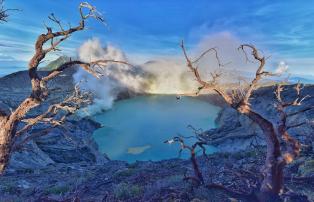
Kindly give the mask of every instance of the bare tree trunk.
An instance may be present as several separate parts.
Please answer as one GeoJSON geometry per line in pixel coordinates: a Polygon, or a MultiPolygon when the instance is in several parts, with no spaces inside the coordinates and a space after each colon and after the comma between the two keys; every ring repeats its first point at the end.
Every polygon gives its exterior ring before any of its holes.
{"type": "MultiPolygon", "coordinates": [[[[4,129],[1,129],[0,134],[0,169],[0,173],[2,173],[5,169],[8,163],[10,155],[11,149],[11,136],[9,131],[4,129]]],[[[0,127],[2,127],[1,125],[0,127]]]]}
{"type": "Polygon", "coordinates": [[[203,183],[204,185],[204,179],[200,170],[199,167],[198,163],[197,163],[195,151],[193,151],[195,150],[191,151],[191,159],[190,157],[193,167],[193,168],[195,175],[202,185],[203,183]]]}
{"type": "Polygon", "coordinates": [[[280,143],[273,126],[271,122],[267,120],[257,113],[254,112],[244,106],[244,108],[240,106],[237,110],[241,113],[246,115],[252,120],[260,126],[264,134],[266,142],[267,147],[266,158],[263,170],[262,169],[263,178],[260,189],[260,193],[258,193],[258,197],[260,201],[279,201],[279,194],[283,188],[283,171],[284,165],[282,164],[281,155],[280,143]]]}
{"type": "Polygon", "coordinates": [[[13,139],[15,138],[16,128],[18,123],[25,115],[29,110],[37,106],[38,106],[39,102],[32,98],[26,98],[14,112],[8,116],[0,116],[0,174],[3,173],[8,163],[13,145],[13,139]]]}
{"type": "Polygon", "coordinates": [[[12,145],[12,137],[11,132],[12,128],[8,127],[7,126],[7,117],[1,117],[0,122],[0,173],[3,173],[8,163],[10,156],[12,145]]]}

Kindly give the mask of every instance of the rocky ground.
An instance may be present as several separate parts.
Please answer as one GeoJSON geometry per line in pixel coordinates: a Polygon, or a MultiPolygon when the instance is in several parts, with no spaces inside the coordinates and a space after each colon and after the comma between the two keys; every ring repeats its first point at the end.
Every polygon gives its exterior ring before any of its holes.
{"type": "MultiPolygon", "coordinates": [[[[228,192],[195,184],[193,181],[183,179],[190,176],[194,176],[191,162],[187,160],[174,159],[157,162],[138,162],[131,164],[125,162],[108,160],[105,155],[99,153],[91,135],[100,125],[87,118],[82,119],[72,115],[64,125],[67,130],[62,127],[52,128],[46,135],[41,135],[47,126],[39,125],[31,132],[38,132],[38,137],[27,143],[25,147],[19,149],[13,153],[8,170],[0,179],[0,201],[140,201],[233,201],[234,196],[228,192]]],[[[259,170],[263,164],[264,154],[263,138],[258,128],[245,117],[239,115],[230,108],[224,108],[217,119],[218,128],[210,130],[204,135],[204,139],[217,147],[220,152],[198,159],[206,184],[217,183],[237,191],[247,190],[247,183],[253,184],[259,180],[259,170]]],[[[290,165],[285,171],[286,191],[291,190],[300,194],[307,195],[310,200],[314,201],[314,140],[313,129],[314,112],[312,110],[291,118],[290,123],[308,119],[307,123],[295,128],[291,128],[289,132],[301,141],[303,145],[301,157],[290,165]]],[[[0,106],[8,110],[17,106],[22,99],[29,94],[29,81],[26,72],[21,72],[0,79],[0,106]]],[[[44,110],[50,102],[54,102],[60,99],[73,90],[72,75],[75,70],[71,70],[55,80],[51,84],[55,90],[53,95],[43,106],[32,113],[44,110]]],[[[276,117],[272,107],[273,88],[263,88],[256,92],[252,101],[254,108],[265,116],[271,118],[276,117]]],[[[314,95],[314,86],[308,86],[303,90],[304,94],[314,95]]],[[[309,97],[299,108],[313,105],[314,99],[309,97]]],[[[284,96],[288,99],[293,99],[293,90],[290,86],[284,96]]],[[[208,97],[203,97],[213,103],[220,104],[219,100],[208,97]]],[[[288,199],[292,201],[306,201],[300,197],[288,199]]]]}
{"type": "MultiPolygon", "coordinates": [[[[131,164],[119,161],[112,161],[102,164],[97,164],[85,162],[75,163],[52,163],[40,169],[23,169],[12,172],[7,172],[1,179],[0,187],[1,201],[109,201],[218,201],[231,201],[233,197],[227,192],[212,188],[209,189],[204,186],[199,186],[183,179],[187,176],[193,176],[193,171],[189,160],[172,159],[158,162],[138,162],[131,164]]],[[[257,173],[262,163],[263,155],[261,151],[251,150],[250,151],[234,153],[222,153],[208,156],[208,159],[202,158],[198,159],[207,184],[214,183],[220,183],[232,189],[241,191],[246,188],[247,180],[254,182],[258,177],[257,173]]],[[[309,156],[301,158],[286,170],[286,189],[290,189],[309,196],[313,201],[313,186],[314,188],[313,178],[313,160],[309,156]],[[290,176],[292,172],[294,177],[290,176]],[[308,176],[308,178],[301,177],[308,176]]],[[[301,198],[289,201],[306,201],[301,198]]],[[[250,201],[243,198],[242,201],[250,201]]]]}

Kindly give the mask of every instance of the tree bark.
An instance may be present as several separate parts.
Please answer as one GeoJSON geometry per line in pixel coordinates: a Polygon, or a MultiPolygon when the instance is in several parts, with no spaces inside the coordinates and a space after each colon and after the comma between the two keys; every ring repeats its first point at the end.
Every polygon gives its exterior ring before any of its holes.
{"type": "Polygon", "coordinates": [[[11,147],[10,143],[11,141],[10,128],[9,131],[6,127],[7,118],[9,118],[5,116],[1,116],[3,117],[0,117],[0,174],[4,170],[9,160],[10,150],[11,152],[11,147]]]}
{"type": "Polygon", "coordinates": [[[196,159],[196,155],[194,150],[192,150],[191,153],[191,159],[190,157],[193,167],[194,173],[197,178],[200,182],[202,184],[204,184],[204,179],[201,172],[199,168],[199,166],[196,159]]]}
{"type": "Polygon", "coordinates": [[[246,115],[252,120],[259,125],[263,132],[265,137],[267,148],[266,154],[266,158],[263,170],[262,169],[263,178],[260,189],[260,193],[258,193],[258,197],[260,201],[280,201],[279,195],[283,188],[283,170],[284,166],[282,162],[281,156],[281,152],[280,143],[274,127],[272,123],[264,118],[259,114],[253,111],[247,105],[243,105],[236,109],[241,113],[246,115]]]}
{"type": "Polygon", "coordinates": [[[5,124],[1,124],[0,127],[1,127],[0,132],[0,173],[4,173],[3,172],[8,164],[10,157],[12,146],[12,138],[11,131],[12,129],[5,124]]]}
{"type": "Polygon", "coordinates": [[[9,161],[12,148],[14,143],[13,141],[15,137],[17,125],[18,123],[25,115],[29,110],[37,106],[38,106],[39,102],[32,98],[26,98],[21,104],[13,113],[8,116],[0,116],[0,173],[1,175],[4,171],[9,161]]]}

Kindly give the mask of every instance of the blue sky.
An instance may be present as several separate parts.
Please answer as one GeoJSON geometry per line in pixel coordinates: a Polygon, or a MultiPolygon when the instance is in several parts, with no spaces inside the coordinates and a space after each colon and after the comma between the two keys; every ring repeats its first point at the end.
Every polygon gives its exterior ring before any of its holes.
{"type": "MultiPolygon", "coordinates": [[[[281,61],[285,61],[289,66],[291,72],[297,74],[314,75],[314,1],[304,1],[288,0],[284,1],[268,0],[253,1],[241,0],[234,1],[226,0],[138,0],[90,0],[89,3],[97,7],[104,15],[108,24],[108,28],[91,19],[87,24],[89,29],[81,33],[74,34],[62,47],[64,54],[75,55],[78,47],[86,40],[95,37],[99,38],[104,44],[109,43],[121,48],[130,57],[140,57],[146,59],[162,56],[176,56],[182,54],[178,44],[183,38],[190,47],[196,45],[206,36],[218,33],[228,33],[241,42],[252,43],[271,54],[273,58],[271,65],[275,65],[281,61]]],[[[77,10],[78,4],[82,1],[74,0],[6,0],[6,7],[22,9],[20,12],[13,12],[8,23],[0,24],[0,66],[13,66],[20,67],[26,65],[33,52],[33,45],[37,35],[46,30],[43,25],[44,21],[48,22],[47,15],[52,12],[66,24],[70,21],[73,26],[79,19],[77,10]]]]}

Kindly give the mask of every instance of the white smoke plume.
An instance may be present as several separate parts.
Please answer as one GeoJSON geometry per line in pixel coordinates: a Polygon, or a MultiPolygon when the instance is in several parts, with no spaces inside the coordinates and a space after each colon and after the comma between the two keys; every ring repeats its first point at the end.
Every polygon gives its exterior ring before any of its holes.
{"type": "MultiPolygon", "coordinates": [[[[85,114],[92,115],[107,109],[111,108],[114,101],[117,98],[118,94],[127,91],[138,93],[161,94],[175,94],[195,91],[197,87],[196,83],[192,77],[192,74],[189,79],[189,74],[184,60],[169,58],[159,58],[158,60],[150,61],[136,66],[132,66],[117,64],[112,64],[105,68],[102,73],[104,75],[100,80],[80,69],[74,74],[74,78],[75,82],[86,81],[81,84],[83,89],[90,91],[95,95],[94,103],[84,110],[85,114]]],[[[78,53],[80,60],[88,62],[103,59],[109,59],[129,62],[124,53],[119,49],[111,45],[103,47],[98,39],[91,39],[87,41],[79,48],[78,53]]]]}
{"type": "MultiPolygon", "coordinates": [[[[240,44],[240,41],[229,33],[224,32],[204,37],[197,45],[192,48],[187,47],[188,55],[192,60],[196,58],[204,51],[212,47],[216,47],[221,61],[223,64],[230,63],[223,67],[219,68],[217,60],[214,53],[208,54],[197,64],[203,79],[208,81],[210,78],[210,73],[216,70],[222,70],[224,77],[221,79],[231,81],[231,78],[237,80],[239,76],[246,72],[254,69],[254,65],[246,63],[244,55],[240,52],[236,50],[240,44]]],[[[172,56],[163,56],[158,59],[147,62],[141,65],[141,66],[144,71],[154,75],[154,79],[150,81],[150,86],[144,91],[148,93],[159,94],[190,94],[195,93],[199,85],[195,80],[193,75],[186,66],[186,62],[178,43],[178,55],[172,56]]]]}
{"type": "MultiPolygon", "coordinates": [[[[119,64],[111,64],[103,69],[102,73],[104,76],[100,79],[98,79],[85,72],[84,70],[80,69],[74,74],[74,79],[76,83],[80,82],[83,89],[87,90],[91,92],[95,95],[94,104],[89,106],[88,108],[84,110],[88,115],[92,115],[106,109],[111,108],[112,105],[118,94],[129,89],[134,92],[142,92],[142,86],[145,82],[141,73],[138,68],[134,68],[127,65],[119,64]],[[81,81],[87,81],[82,83],[81,81]]],[[[91,39],[87,41],[79,48],[78,53],[80,60],[87,62],[93,61],[101,59],[107,59],[124,61],[128,61],[124,53],[119,49],[111,45],[107,45],[106,47],[103,47],[98,39],[91,39]]]]}
{"type": "Polygon", "coordinates": [[[184,60],[177,59],[171,58],[160,58],[160,59],[152,61],[147,62],[142,65],[141,66],[143,70],[154,76],[150,80],[150,82],[145,91],[151,94],[179,94],[190,93],[195,92],[195,89],[197,89],[197,83],[192,76],[192,75],[187,68],[184,60]]]}
{"type": "MultiPolygon", "coordinates": [[[[186,66],[186,62],[178,45],[178,55],[170,56],[161,56],[157,59],[151,60],[143,64],[137,64],[137,66],[130,66],[118,64],[112,64],[105,68],[103,72],[104,76],[102,79],[97,79],[80,69],[74,76],[76,82],[83,80],[88,81],[84,84],[84,88],[94,93],[96,97],[93,104],[87,110],[91,115],[100,111],[111,107],[120,92],[131,91],[137,93],[164,94],[188,94],[195,93],[198,86],[199,86],[192,74],[186,66]]],[[[195,58],[201,53],[207,49],[213,47],[217,47],[219,57],[222,63],[227,65],[220,68],[214,54],[209,54],[198,63],[199,70],[204,80],[210,80],[210,73],[218,69],[223,72],[222,83],[235,81],[237,82],[241,79],[251,78],[250,75],[254,74],[258,64],[246,61],[245,54],[237,49],[242,42],[228,32],[215,34],[206,36],[195,46],[191,48],[187,48],[188,53],[191,58],[195,58]]],[[[128,61],[128,59],[121,50],[111,45],[103,47],[98,39],[90,39],[79,48],[78,53],[80,59],[87,62],[100,59],[111,59],[115,60],[128,61]]],[[[286,71],[288,67],[285,63],[281,62],[275,71],[278,72],[286,71]]],[[[248,50],[248,56],[250,56],[250,50],[248,50]]]]}

